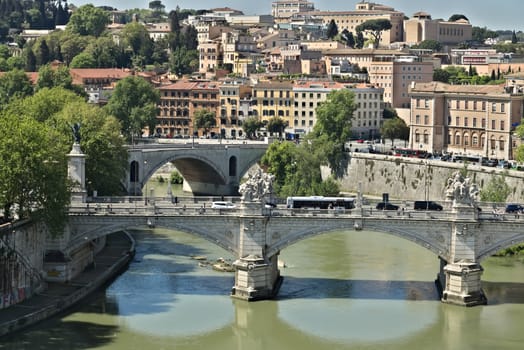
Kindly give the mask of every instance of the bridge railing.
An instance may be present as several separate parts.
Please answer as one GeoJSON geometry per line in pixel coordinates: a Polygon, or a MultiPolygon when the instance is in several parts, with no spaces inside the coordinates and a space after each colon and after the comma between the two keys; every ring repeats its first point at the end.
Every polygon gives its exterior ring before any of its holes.
{"type": "MultiPolygon", "coordinates": [[[[175,204],[173,198],[163,197],[154,197],[146,199],[142,197],[109,197],[95,202],[81,203],[73,203],[69,211],[71,215],[142,215],[146,216],[157,215],[162,216],[193,215],[226,215],[230,216],[251,215],[256,216],[260,215],[274,217],[282,216],[293,217],[323,217],[330,218],[337,217],[346,218],[350,217],[390,219],[431,220],[449,220],[452,216],[452,211],[447,208],[441,211],[425,211],[409,209],[391,210],[378,210],[371,206],[366,206],[362,208],[346,209],[290,209],[280,205],[275,208],[266,208],[262,204],[258,207],[245,208],[238,197],[227,197],[223,199],[235,203],[235,208],[219,209],[212,208],[212,202],[221,200],[221,197],[179,197],[175,204]]],[[[480,220],[493,221],[497,220],[512,221],[524,221],[524,214],[518,213],[505,213],[501,210],[489,210],[485,208],[475,216],[480,220]]]]}

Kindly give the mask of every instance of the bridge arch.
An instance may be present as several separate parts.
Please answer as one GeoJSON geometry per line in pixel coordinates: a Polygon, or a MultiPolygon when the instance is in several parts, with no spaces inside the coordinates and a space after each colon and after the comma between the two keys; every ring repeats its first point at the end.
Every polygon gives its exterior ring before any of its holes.
{"type": "MultiPolygon", "coordinates": [[[[416,231],[407,225],[392,225],[385,222],[381,222],[377,220],[377,222],[366,223],[363,230],[389,234],[412,242],[430,251],[445,261],[449,261],[448,238],[444,235],[436,235],[431,233],[425,236],[420,234],[420,230],[416,231]]],[[[344,230],[348,231],[355,230],[358,225],[358,221],[349,222],[345,221],[334,225],[327,223],[324,225],[308,225],[306,221],[304,225],[299,225],[300,229],[295,229],[292,234],[287,234],[270,245],[266,252],[269,257],[279,253],[281,250],[302,240],[330,232],[344,230]]],[[[278,237],[279,233],[274,233],[273,236],[278,237]]]]}
{"type": "Polygon", "coordinates": [[[499,240],[493,244],[489,245],[479,252],[477,259],[480,262],[485,259],[493,255],[501,250],[509,248],[516,245],[524,243],[524,233],[519,233],[513,236],[509,237],[502,240],[499,240]]]}

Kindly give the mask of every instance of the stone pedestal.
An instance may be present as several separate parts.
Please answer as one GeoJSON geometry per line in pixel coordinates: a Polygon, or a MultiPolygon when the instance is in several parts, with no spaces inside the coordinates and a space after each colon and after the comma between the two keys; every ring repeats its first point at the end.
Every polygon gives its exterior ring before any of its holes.
{"type": "Polygon", "coordinates": [[[479,263],[461,261],[455,263],[449,264],[444,267],[444,271],[446,283],[442,295],[442,302],[458,305],[465,306],[485,305],[488,302],[481,288],[481,277],[483,270],[479,263]]]}
{"type": "Polygon", "coordinates": [[[249,255],[235,261],[232,265],[236,268],[235,275],[235,284],[232,290],[231,296],[239,299],[251,301],[266,299],[270,299],[276,296],[282,282],[282,278],[280,275],[277,264],[278,260],[278,254],[265,260],[261,257],[256,255],[249,255]]]}
{"type": "Polygon", "coordinates": [[[68,176],[73,182],[72,196],[71,200],[79,202],[86,202],[87,196],[87,192],[85,186],[85,154],[82,153],[79,143],[74,143],[71,151],[68,155],[68,176]]]}

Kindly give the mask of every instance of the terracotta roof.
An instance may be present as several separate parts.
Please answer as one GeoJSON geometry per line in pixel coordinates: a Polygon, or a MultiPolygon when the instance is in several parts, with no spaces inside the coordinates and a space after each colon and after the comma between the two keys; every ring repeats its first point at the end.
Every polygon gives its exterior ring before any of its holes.
{"type": "MultiPolygon", "coordinates": [[[[25,72],[26,75],[29,79],[32,84],[35,84],[37,82],[38,78],[38,72],[25,72]]],[[[5,74],[6,72],[0,71],[0,76],[6,75],[5,74]]]]}
{"type": "Polygon", "coordinates": [[[71,75],[84,79],[91,78],[108,78],[110,77],[118,79],[122,79],[133,74],[131,71],[122,69],[114,68],[99,68],[95,69],[91,68],[71,68],[70,71],[71,75]]]}
{"type": "Polygon", "coordinates": [[[440,82],[428,82],[426,83],[415,83],[415,86],[410,89],[411,92],[424,92],[447,93],[476,94],[479,95],[502,95],[507,94],[504,89],[504,85],[452,85],[440,82]]]}

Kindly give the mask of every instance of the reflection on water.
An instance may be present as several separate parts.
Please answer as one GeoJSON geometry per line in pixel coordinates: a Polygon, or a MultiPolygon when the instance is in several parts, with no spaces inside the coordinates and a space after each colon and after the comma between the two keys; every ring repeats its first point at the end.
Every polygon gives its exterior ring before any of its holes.
{"type": "Polygon", "coordinates": [[[200,266],[193,256],[202,255],[211,260],[221,257],[231,259],[227,252],[201,239],[170,230],[156,229],[133,232],[138,240],[136,256],[128,271],[115,280],[111,285],[66,316],[48,321],[32,329],[1,340],[0,349],[145,349],[299,349],[303,350],[332,349],[521,349],[524,339],[524,264],[518,259],[489,259],[484,262],[484,287],[490,303],[486,306],[463,308],[440,303],[433,280],[439,268],[438,259],[429,252],[408,241],[380,233],[348,231],[326,234],[300,242],[283,251],[280,257],[288,267],[281,270],[284,282],[277,300],[252,303],[231,299],[229,293],[233,284],[233,274],[217,272],[206,266],[200,266]]]}

